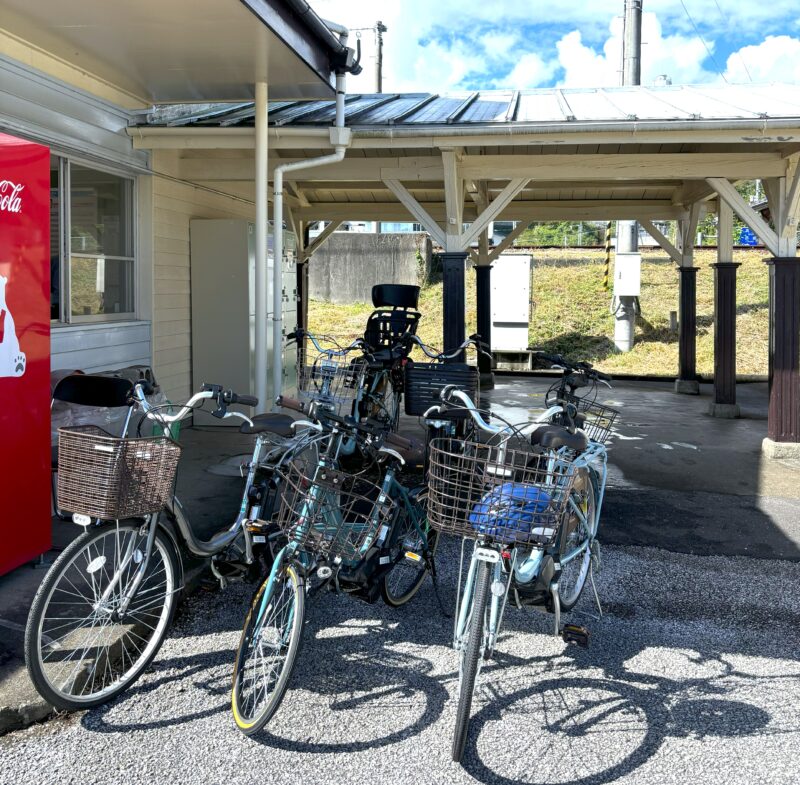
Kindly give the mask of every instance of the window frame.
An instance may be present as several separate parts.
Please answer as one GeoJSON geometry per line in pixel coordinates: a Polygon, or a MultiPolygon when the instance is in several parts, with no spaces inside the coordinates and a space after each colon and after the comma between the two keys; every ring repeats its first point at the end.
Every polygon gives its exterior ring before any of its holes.
{"type": "Polygon", "coordinates": [[[58,329],[72,325],[88,325],[100,323],[127,322],[137,319],[139,302],[138,271],[139,266],[138,229],[139,222],[138,203],[138,177],[121,169],[77,156],[51,151],[59,162],[59,264],[60,286],[59,320],[51,320],[51,327],[58,329]],[[71,165],[116,176],[130,183],[130,205],[129,214],[132,257],[92,253],[72,253],[71,193],[71,165]],[[130,281],[132,289],[132,310],[113,314],[72,315],[72,291],[72,270],[71,259],[73,255],[79,258],[101,258],[128,262],[130,266],[130,281]]]}

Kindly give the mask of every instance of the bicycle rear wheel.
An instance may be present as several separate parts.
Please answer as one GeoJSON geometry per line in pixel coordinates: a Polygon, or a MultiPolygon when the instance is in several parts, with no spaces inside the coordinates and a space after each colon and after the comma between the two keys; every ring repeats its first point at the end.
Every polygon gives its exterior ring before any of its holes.
{"type": "Polygon", "coordinates": [[[245,735],[252,735],[262,730],[277,710],[283,700],[300,646],[304,616],[304,585],[293,563],[281,567],[271,583],[267,578],[254,597],[244,625],[234,667],[231,706],[236,724],[245,735]]]}
{"type": "Polygon", "coordinates": [[[559,539],[559,549],[560,559],[564,559],[578,548],[582,547],[582,551],[565,562],[561,560],[561,574],[559,578],[559,600],[562,611],[570,611],[577,604],[586,582],[591,564],[591,542],[596,512],[595,492],[592,477],[588,470],[581,469],[573,487],[572,495],[585,518],[585,522],[573,511],[564,523],[559,539]]]}
{"type": "Polygon", "coordinates": [[[25,636],[25,659],[30,676],[39,694],[57,709],[74,711],[98,706],[124,691],[136,680],[157,653],[169,627],[175,607],[177,557],[171,542],[163,531],[156,529],[151,553],[143,580],[124,612],[120,612],[120,602],[131,585],[144,557],[148,530],[136,523],[108,523],[86,530],[66,548],[50,569],[36,594],[28,619],[25,636]]]}
{"type": "Polygon", "coordinates": [[[430,569],[430,562],[435,556],[439,538],[439,532],[431,527],[426,520],[422,504],[415,498],[413,502],[421,522],[422,533],[418,530],[404,506],[400,506],[392,535],[393,539],[390,549],[390,557],[395,565],[384,577],[381,587],[382,598],[389,607],[399,607],[408,602],[417,593],[430,569]],[[427,550],[428,560],[424,557],[427,550]]]}
{"type": "MultiPolygon", "coordinates": [[[[468,640],[461,653],[459,694],[456,723],[452,749],[452,759],[458,763],[462,758],[468,734],[472,700],[479,664],[486,642],[486,606],[490,588],[492,565],[485,561],[480,561],[476,568],[475,586],[469,620],[468,640]]],[[[469,601],[466,596],[463,601],[469,601]]]]}

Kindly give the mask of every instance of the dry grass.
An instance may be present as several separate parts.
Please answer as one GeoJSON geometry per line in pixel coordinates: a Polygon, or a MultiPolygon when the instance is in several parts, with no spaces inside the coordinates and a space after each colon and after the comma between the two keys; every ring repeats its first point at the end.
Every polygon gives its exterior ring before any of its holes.
{"type": "MultiPolygon", "coordinates": [[[[678,309],[678,273],[666,254],[648,252],[643,256],[641,305],[642,315],[637,324],[635,349],[627,354],[616,353],[613,344],[614,320],[609,308],[611,295],[603,289],[603,251],[540,250],[534,254],[532,290],[535,303],[529,332],[530,344],[592,361],[608,372],[674,376],[677,369],[677,333],[669,329],[669,312],[678,309]]],[[[736,251],[734,261],[741,262],[737,283],[737,365],[739,374],[767,374],[768,302],[768,271],[764,261],[766,251],[736,251]]],[[[696,252],[698,333],[697,340],[698,373],[713,374],[713,263],[716,259],[716,251],[696,252]]],[[[333,334],[342,339],[350,339],[360,334],[372,307],[367,304],[340,305],[312,300],[309,310],[309,326],[312,331],[333,334]]],[[[420,308],[423,315],[418,332],[422,340],[437,347],[441,342],[442,307],[440,283],[435,283],[422,290],[420,308]]],[[[467,333],[475,331],[475,280],[473,271],[467,273],[467,333]]]]}

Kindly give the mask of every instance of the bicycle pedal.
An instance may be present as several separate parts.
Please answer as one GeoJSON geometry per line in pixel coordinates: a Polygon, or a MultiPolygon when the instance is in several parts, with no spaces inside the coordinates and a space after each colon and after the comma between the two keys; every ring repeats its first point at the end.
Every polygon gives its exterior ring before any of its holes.
{"type": "Polygon", "coordinates": [[[567,643],[574,643],[584,648],[588,647],[590,638],[590,633],[588,629],[582,626],[573,624],[565,624],[562,628],[560,633],[563,640],[567,643]]]}

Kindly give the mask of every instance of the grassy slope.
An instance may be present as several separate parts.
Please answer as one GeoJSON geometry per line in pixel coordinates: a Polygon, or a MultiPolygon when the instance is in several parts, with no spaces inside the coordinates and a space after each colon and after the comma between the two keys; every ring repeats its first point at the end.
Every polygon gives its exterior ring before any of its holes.
{"type": "MultiPolygon", "coordinates": [[[[597,363],[599,367],[610,372],[654,374],[674,376],[677,368],[677,333],[669,330],[669,312],[678,308],[678,273],[666,254],[648,252],[643,256],[641,305],[642,315],[637,324],[635,349],[627,354],[616,353],[613,344],[614,321],[609,309],[610,295],[602,288],[603,252],[568,250],[539,250],[534,257],[532,293],[535,303],[529,332],[531,344],[597,363]]],[[[768,298],[768,271],[763,261],[766,251],[736,251],[734,260],[742,264],[738,272],[737,365],[739,374],[767,374],[768,298]]],[[[716,259],[716,251],[696,251],[698,332],[697,345],[698,372],[713,374],[713,264],[716,259]]],[[[312,301],[309,310],[309,329],[347,339],[360,335],[372,307],[366,304],[341,305],[312,301]]],[[[420,306],[423,316],[419,330],[421,339],[438,347],[441,340],[442,307],[440,282],[423,288],[420,306]]],[[[475,287],[474,272],[467,273],[467,333],[475,331],[475,287]]]]}

